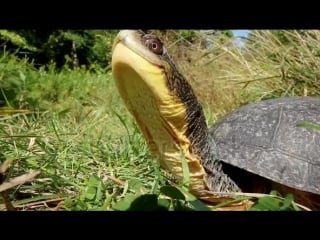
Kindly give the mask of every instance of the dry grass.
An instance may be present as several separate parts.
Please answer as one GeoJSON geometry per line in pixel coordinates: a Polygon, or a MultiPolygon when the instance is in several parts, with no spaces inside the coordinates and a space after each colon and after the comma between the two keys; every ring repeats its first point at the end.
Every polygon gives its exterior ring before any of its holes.
{"type": "Polygon", "coordinates": [[[166,44],[169,52],[180,68],[182,72],[191,83],[204,107],[210,123],[214,121],[232,110],[248,103],[276,97],[297,95],[301,96],[320,95],[320,71],[319,67],[320,59],[320,31],[316,30],[284,31],[257,30],[251,32],[251,38],[256,41],[248,40],[246,45],[240,49],[232,40],[225,38],[216,43],[211,49],[203,49],[204,34],[199,33],[191,44],[175,31],[155,31],[166,44]]]}

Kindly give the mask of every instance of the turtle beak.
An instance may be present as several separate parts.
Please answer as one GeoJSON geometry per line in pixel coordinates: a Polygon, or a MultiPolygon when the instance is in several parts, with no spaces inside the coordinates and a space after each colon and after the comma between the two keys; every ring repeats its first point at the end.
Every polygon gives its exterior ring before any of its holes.
{"type": "MultiPolygon", "coordinates": [[[[116,45],[120,42],[124,43],[126,45],[130,44],[130,39],[132,39],[132,35],[137,35],[138,32],[135,30],[121,30],[117,35],[114,40],[114,42],[112,48],[112,52],[113,52],[116,45]]],[[[134,36],[135,38],[138,36],[134,36]]]]}

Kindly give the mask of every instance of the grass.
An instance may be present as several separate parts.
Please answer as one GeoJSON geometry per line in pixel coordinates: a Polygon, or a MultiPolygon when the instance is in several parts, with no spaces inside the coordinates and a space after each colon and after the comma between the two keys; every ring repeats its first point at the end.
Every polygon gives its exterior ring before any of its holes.
{"type": "MultiPolygon", "coordinates": [[[[32,170],[41,170],[41,176],[29,184],[22,185],[11,192],[12,198],[17,200],[22,198],[26,201],[26,196],[30,196],[30,202],[34,196],[55,194],[55,197],[75,196],[86,188],[88,179],[95,175],[104,181],[107,192],[111,193],[123,187],[115,185],[110,179],[114,178],[124,181],[130,181],[136,179],[141,179],[142,183],[149,187],[154,178],[153,162],[148,152],[145,143],[137,129],[132,127],[127,131],[115,114],[111,114],[114,109],[110,106],[102,105],[93,109],[89,109],[84,113],[64,112],[62,117],[58,112],[42,111],[1,116],[0,149],[5,158],[12,160],[12,166],[6,176],[8,179],[32,170]]],[[[134,125],[128,119],[123,122],[129,126],[134,125]]],[[[121,111],[121,107],[117,109],[121,111]]]]}
{"type": "MultiPolygon", "coordinates": [[[[157,161],[150,154],[144,139],[132,118],[125,108],[117,92],[110,73],[98,68],[71,70],[67,68],[58,73],[53,65],[38,70],[24,61],[17,60],[14,56],[4,54],[0,61],[0,104],[8,106],[0,108],[0,157],[2,163],[6,159],[11,161],[11,167],[5,172],[4,181],[39,169],[42,173],[33,180],[7,190],[10,201],[19,209],[32,210],[111,210],[128,208],[128,202],[136,200],[137,204],[147,200],[136,197],[139,196],[155,203],[155,197],[166,196],[158,199],[163,206],[168,206],[168,198],[171,198],[171,210],[186,206],[176,189],[169,189],[165,186],[175,180],[160,168],[157,161]]],[[[301,40],[301,35],[298,31],[287,32],[291,43],[279,43],[271,31],[257,31],[253,34],[258,40],[259,47],[253,44],[247,45],[247,49],[239,50],[231,42],[223,41],[211,50],[202,50],[197,43],[169,45],[169,51],[191,83],[204,107],[209,125],[228,112],[242,105],[264,99],[282,96],[303,95],[319,95],[319,72],[316,67],[320,63],[318,54],[320,35],[319,31],[310,31],[301,40]]],[[[5,209],[4,203],[0,197],[0,208],[5,209]]],[[[175,34],[169,31],[165,34],[175,34]]]]}
{"type": "MultiPolygon", "coordinates": [[[[176,31],[167,31],[162,38],[166,41],[169,51],[174,59],[191,83],[204,107],[211,125],[216,120],[231,111],[243,105],[250,103],[272,98],[288,96],[320,96],[320,91],[319,78],[320,78],[318,65],[320,61],[319,49],[320,31],[314,30],[305,30],[279,31],[259,30],[251,31],[254,41],[247,40],[248,43],[240,50],[233,41],[225,39],[215,44],[212,49],[202,49],[200,44],[203,40],[204,36],[200,34],[194,43],[186,42],[182,36],[178,35],[176,31]],[[172,45],[172,38],[177,39],[172,45]],[[279,34],[282,42],[279,41],[279,34]]],[[[162,32],[156,31],[159,35],[162,32]]]]}
{"type": "MultiPolygon", "coordinates": [[[[28,112],[20,113],[11,109],[11,114],[7,114],[8,108],[0,108],[0,146],[2,158],[12,160],[12,165],[6,175],[6,180],[33,170],[41,170],[41,175],[30,183],[22,185],[10,190],[10,194],[13,204],[20,204],[19,200],[24,200],[22,205],[32,203],[37,196],[36,201],[47,199],[51,194],[53,199],[66,197],[77,200],[86,190],[90,176],[96,176],[101,180],[106,190],[100,202],[92,205],[84,204],[75,208],[80,210],[101,207],[104,200],[115,192],[119,192],[106,208],[110,208],[112,203],[120,197],[124,187],[119,183],[140,180],[146,189],[151,189],[155,178],[155,162],[150,156],[143,138],[121,102],[111,78],[110,73],[93,73],[80,69],[76,71],[65,70],[58,73],[52,68],[47,71],[25,70],[28,66],[25,62],[5,74],[6,79],[14,79],[13,74],[20,70],[25,76],[25,89],[21,89],[17,100],[11,100],[19,105],[21,109],[32,109],[28,112]],[[18,99],[34,99],[38,101],[22,101],[18,99]]],[[[1,59],[9,64],[16,64],[6,59],[1,59]]],[[[68,209],[73,209],[73,206],[64,206],[68,209]]],[[[87,199],[82,199],[85,203],[87,199]]]]}

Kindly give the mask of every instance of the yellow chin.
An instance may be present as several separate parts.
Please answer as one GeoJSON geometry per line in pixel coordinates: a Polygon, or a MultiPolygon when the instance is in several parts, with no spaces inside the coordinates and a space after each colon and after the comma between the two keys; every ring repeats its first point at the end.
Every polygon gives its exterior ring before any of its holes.
{"type": "Polygon", "coordinates": [[[139,84],[139,82],[145,83],[149,89],[158,99],[168,99],[170,95],[166,86],[165,75],[164,70],[159,67],[154,65],[130,49],[125,45],[120,42],[113,48],[112,63],[112,70],[117,84],[128,85],[139,84]],[[132,76],[135,71],[136,78],[140,79],[136,79],[132,76]],[[138,82],[133,80],[140,80],[138,82]]]}
{"type": "Polygon", "coordinates": [[[112,67],[113,75],[120,94],[124,101],[128,109],[134,117],[148,143],[151,153],[160,160],[161,165],[172,173],[178,178],[182,179],[181,151],[182,149],[189,166],[190,176],[190,188],[200,196],[206,195],[207,185],[205,177],[205,172],[197,156],[192,153],[191,144],[186,134],[187,129],[186,112],[186,108],[177,97],[173,96],[166,85],[166,76],[164,71],[161,67],[154,65],[130,49],[122,42],[118,42],[113,48],[112,67]]]}
{"type": "Polygon", "coordinates": [[[185,134],[187,129],[186,120],[186,109],[183,103],[170,93],[166,83],[166,76],[162,68],[154,65],[127,47],[127,46],[120,42],[113,48],[112,68],[114,78],[120,94],[124,101],[128,109],[133,115],[138,123],[148,141],[149,145],[152,144],[151,150],[156,154],[162,153],[164,149],[171,151],[176,151],[183,147],[187,148],[191,145],[185,134]]]}

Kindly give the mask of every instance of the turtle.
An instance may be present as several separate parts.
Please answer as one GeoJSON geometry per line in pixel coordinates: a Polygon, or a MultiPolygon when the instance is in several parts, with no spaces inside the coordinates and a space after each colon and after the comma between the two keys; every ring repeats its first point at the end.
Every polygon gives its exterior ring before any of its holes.
{"type": "Polygon", "coordinates": [[[302,127],[299,123],[305,121],[316,124],[320,124],[320,98],[303,96],[299,97],[283,97],[260,101],[243,106],[227,114],[211,126],[207,126],[205,115],[202,107],[192,87],[170,56],[166,47],[158,37],[143,30],[121,30],[115,38],[112,49],[112,75],[119,93],[128,110],[132,114],[146,141],[152,155],[159,160],[161,166],[168,171],[179,180],[183,179],[182,158],[186,161],[189,171],[190,178],[189,189],[197,198],[204,201],[217,193],[247,192],[252,193],[267,193],[273,190],[278,190],[281,194],[292,193],[296,201],[313,209],[320,209],[320,132],[315,129],[302,127]]]}

